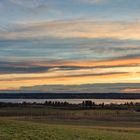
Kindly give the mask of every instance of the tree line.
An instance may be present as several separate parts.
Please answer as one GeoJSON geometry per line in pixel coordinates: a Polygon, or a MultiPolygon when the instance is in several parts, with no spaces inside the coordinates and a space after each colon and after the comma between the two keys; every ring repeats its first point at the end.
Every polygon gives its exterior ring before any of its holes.
{"type": "Polygon", "coordinates": [[[35,102],[31,103],[27,102],[17,103],[10,103],[0,102],[0,108],[3,107],[50,107],[54,108],[69,109],[107,109],[118,110],[116,109],[123,110],[127,110],[132,109],[138,111],[140,111],[140,103],[135,103],[131,102],[122,104],[116,104],[112,103],[108,104],[100,103],[102,104],[97,104],[94,102],[90,100],[87,100],[83,101],[84,102],[78,104],[66,102],[67,101],[62,102],[58,101],[46,101],[43,103],[37,103],[35,102]]]}

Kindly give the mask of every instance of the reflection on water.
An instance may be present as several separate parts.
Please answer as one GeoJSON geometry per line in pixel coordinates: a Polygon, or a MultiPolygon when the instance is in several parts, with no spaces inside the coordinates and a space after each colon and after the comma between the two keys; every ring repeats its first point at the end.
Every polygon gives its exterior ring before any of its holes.
{"type": "Polygon", "coordinates": [[[37,103],[44,103],[46,101],[58,101],[62,102],[60,101],[64,102],[65,101],[69,103],[78,104],[83,102],[81,101],[90,100],[96,103],[97,104],[103,103],[106,104],[114,103],[117,104],[121,104],[133,102],[134,103],[140,103],[140,99],[135,99],[137,100],[131,99],[133,100],[129,99],[127,100],[121,99],[0,99],[0,102],[4,102],[17,103],[27,102],[30,103],[36,102],[37,103]]]}

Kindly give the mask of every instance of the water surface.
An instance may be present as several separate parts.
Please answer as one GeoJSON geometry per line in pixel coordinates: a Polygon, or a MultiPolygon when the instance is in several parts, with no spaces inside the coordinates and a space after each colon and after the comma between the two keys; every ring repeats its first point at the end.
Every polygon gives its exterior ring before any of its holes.
{"type": "Polygon", "coordinates": [[[78,104],[83,102],[81,101],[90,100],[96,103],[97,104],[103,103],[106,104],[114,103],[117,104],[121,104],[133,102],[134,103],[140,103],[140,99],[0,99],[0,103],[1,102],[9,103],[7,102],[14,103],[21,103],[25,102],[30,103],[36,102],[37,103],[44,103],[46,101],[58,101],[63,102],[65,101],[69,103],[78,104]]]}

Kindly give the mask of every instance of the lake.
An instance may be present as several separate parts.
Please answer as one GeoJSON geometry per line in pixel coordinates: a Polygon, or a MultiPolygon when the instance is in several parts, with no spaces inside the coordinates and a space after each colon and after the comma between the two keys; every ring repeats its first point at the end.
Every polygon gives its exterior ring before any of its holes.
{"type": "Polygon", "coordinates": [[[33,103],[33,102],[40,103],[44,103],[46,101],[58,101],[62,102],[67,101],[65,102],[76,104],[82,103],[82,101],[89,100],[90,100],[96,103],[97,104],[103,103],[106,104],[114,103],[117,104],[123,104],[127,102],[129,103],[131,102],[136,103],[140,103],[140,99],[0,99],[0,102],[4,102],[8,103],[6,102],[15,103],[20,103],[24,102],[33,103]]]}

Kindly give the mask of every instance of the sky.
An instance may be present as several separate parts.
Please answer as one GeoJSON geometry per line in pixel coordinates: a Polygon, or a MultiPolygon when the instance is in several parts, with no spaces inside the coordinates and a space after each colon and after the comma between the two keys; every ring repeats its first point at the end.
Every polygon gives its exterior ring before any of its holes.
{"type": "Polygon", "coordinates": [[[117,92],[126,93],[133,92],[140,93],[140,15],[139,17],[140,9],[140,0],[115,0],[117,1],[109,0],[0,0],[0,92],[91,92],[89,93],[98,92],[117,92]]]}

